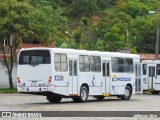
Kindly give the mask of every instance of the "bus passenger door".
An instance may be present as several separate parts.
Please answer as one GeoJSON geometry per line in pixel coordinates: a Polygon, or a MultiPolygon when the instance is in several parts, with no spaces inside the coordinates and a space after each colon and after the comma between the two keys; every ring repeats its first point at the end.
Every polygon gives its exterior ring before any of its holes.
{"type": "Polygon", "coordinates": [[[106,94],[110,92],[109,89],[110,91],[110,62],[108,61],[104,61],[102,62],[102,66],[103,72],[102,70],[103,74],[102,72],[103,75],[102,86],[102,94],[106,94]]]}
{"type": "Polygon", "coordinates": [[[150,89],[154,89],[155,75],[155,66],[148,66],[149,71],[148,69],[149,72],[148,77],[148,88],[150,89]]]}
{"type": "Polygon", "coordinates": [[[142,80],[142,75],[141,71],[142,73],[141,68],[141,64],[140,63],[136,63],[135,66],[135,92],[138,93],[142,93],[143,92],[142,83],[143,85],[142,80]]]}
{"type": "Polygon", "coordinates": [[[160,91],[160,64],[157,64],[156,66],[156,70],[155,83],[154,82],[155,86],[155,90],[156,90],[160,91]]]}
{"type": "Polygon", "coordinates": [[[69,74],[68,89],[68,94],[71,95],[78,94],[78,86],[77,71],[77,60],[75,59],[70,59],[69,62],[69,74]]]}
{"type": "Polygon", "coordinates": [[[142,66],[142,78],[143,82],[142,87],[143,85],[143,90],[148,90],[148,85],[147,72],[148,72],[147,68],[147,64],[145,63],[143,63],[142,66]]]}

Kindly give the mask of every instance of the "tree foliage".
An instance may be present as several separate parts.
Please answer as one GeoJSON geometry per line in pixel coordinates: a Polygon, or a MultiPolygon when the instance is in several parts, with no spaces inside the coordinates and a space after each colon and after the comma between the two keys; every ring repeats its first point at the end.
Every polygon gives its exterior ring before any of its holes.
{"type": "Polygon", "coordinates": [[[148,7],[144,4],[137,1],[138,2],[133,1],[129,1],[127,6],[126,7],[125,9],[124,7],[124,12],[125,12],[130,15],[134,18],[137,16],[142,16],[148,14],[149,10],[150,10],[149,7],[148,7]]]}
{"type": "Polygon", "coordinates": [[[91,0],[93,1],[87,0],[73,0],[71,5],[68,7],[68,11],[67,12],[69,13],[67,13],[69,17],[73,18],[77,18],[79,19],[83,17],[84,16],[89,16],[89,17],[96,13],[98,9],[98,8],[96,4],[97,0],[91,0]]]}
{"type": "MultiPolygon", "coordinates": [[[[149,14],[149,10],[153,10],[153,8],[155,8],[154,10],[159,9],[155,7],[157,6],[155,5],[151,5],[152,1],[147,1],[133,0],[129,1],[125,0],[118,0],[120,1],[115,1],[114,5],[118,8],[120,12],[107,14],[101,17],[99,21],[95,24],[92,26],[90,26],[91,30],[90,29],[87,35],[81,43],[84,49],[92,49],[92,50],[96,49],[106,51],[116,51],[119,49],[130,49],[130,51],[134,53],[138,52],[147,53],[154,53],[155,45],[156,34],[157,22],[157,15],[151,15],[149,14]]],[[[154,0],[155,3],[158,4],[160,3],[158,0],[154,0]]]]}
{"type": "MultiPolygon", "coordinates": [[[[1,44],[1,47],[3,52],[4,57],[4,61],[8,71],[9,78],[10,88],[13,88],[12,75],[13,64],[16,54],[16,52],[19,47],[20,43],[21,43],[23,38],[28,38],[32,34],[34,39],[37,39],[46,44],[52,43],[55,39],[59,37],[60,35],[58,32],[59,26],[56,25],[60,24],[60,21],[64,21],[58,12],[52,8],[52,6],[41,4],[35,6],[30,3],[30,1],[26,1],[8,0],[0,0],[1,4],[0,5],[0,19],[1,17],[0,24],[0,31],[1,31],[0,35],[2,39],[1,38],[1,43],[2,43],[4,39],[6,40],[11,51],[10,52],[10,58],[6,57],[6,53],[5,48],[6,46],[1,44]],[[10,59],[10,62],[6,62],[9,61],[6,59],[10,59]]],[[[63,24],[59,25],[62,26],[62,25],[63,24]]]]}
{"type": "Polygon", "coordinates": [[[133,53],[154,53],[156,34],[158,19],[157,12],[160,11],[160,0],[91,0],[49,0],[0,0],[0,32],[0,42],[3,43],[4,38],[7,42],[11,50],[10,57],[10,61],[5,55],[5,47],[2,43],[0,47],[4,53],[5,62],[9,73],[10,85],[11,83],[11,76],[14,58],[16,54],[16,50],[19,48],[19,44],[24,40],[28,40],[32,38],[33,40],[37,40],[47,45],[55,42],[56,47],[72,47],[80,49],[85,49],[107,51],[116,51],[120,49],[129,49],[133,53]],[[150,15],[149,12],[151,10],[157,11],[154,15],[150,15]]]}
{"type": "Polygon", "coordinates": [[[1,39],[2,37],[1,42],[4,38],[7,41],[8,41],[8,45],[10,49],[10,62],[6,62],[8,61],[6,56],[5,45],[1,47],[3,52],[4,60],[5,65],[6,65],[9,75],[9,82],[10,88],[13,88],[12,75],[12,71],[14,59],[16,54],[16,49],[17,51],[22,36],[26,36],[28,32],[29,28],[29,19],[31,16],[30,10],[34,9],[33,8],[33,7],[26,3],[22,2],[18,2],[15,0],[1,0],[0,9],[0,16],[1,20],[0,23],[1,39]]]}
{"type": "Polygon", "coordinates": [[[130,23],[131,17],[124,13],[121,13],[121,12],[114,15],[107,17],[102,18],[97,24],[97,25],[92,28],[92,32],[89,33],[93,36],[90,38],[87,37],[87,38],[85,42],[86,43],[90,44],[93,43],[97,45],[95,47],[93,44],[93,48],[89,47],[91,48],[89,49],[96,49],[98,43],[99,44],[101,45],[97,48],[100,50],[100,46],[101,46],[101,50],[110,51],[117,51],[119,49],[123,49],[127,47],[126,34],[127,36],[127,26],[131,24],[130,23]]]}

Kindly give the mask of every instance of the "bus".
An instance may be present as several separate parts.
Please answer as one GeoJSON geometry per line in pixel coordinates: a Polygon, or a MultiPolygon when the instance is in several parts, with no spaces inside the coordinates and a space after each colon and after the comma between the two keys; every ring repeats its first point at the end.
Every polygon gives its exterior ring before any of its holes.
{"type": "Polygon", "coordinates": [[[159,94],[160,92],[160,60],[142,60],[142,69],[143,73],[142,71],[143,86],[143,91],[149,91],[153,94],[159,94]]]}
{"type": "Polygon", "coordinates": [[[96,51],[78,50],[72,49],[50,48],[29,48],[25,49],[21,49],[18,56],[17,77],[17,89],[19,93],[42,95],[46,96],[47,100],[50,102],[56,103],[60,102],[62,98],[72,98],[74,102],[87,102],[88,96],[92,96],[98,100],[103,100],[107,96],[116,96],[124,100],[129,100],[132,94],[135,94],[135,81],[136,77],[135,66],[140,63],[140,59],[139,55],[129,54],[114,52],[102,52],[96,51]]]}

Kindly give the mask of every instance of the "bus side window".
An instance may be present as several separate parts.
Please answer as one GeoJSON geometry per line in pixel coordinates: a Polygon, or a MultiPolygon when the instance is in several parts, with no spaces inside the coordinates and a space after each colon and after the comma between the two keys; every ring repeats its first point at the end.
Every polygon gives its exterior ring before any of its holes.
{"type": "Polygon", "coordinates": [[[90,59],[90,67],[92,72],[101,72],[101,60],[100,56],[91,56],[90,59]]]}
{"type": "Polygon", "coordinates": [[[77,62],[78,61],[74,60],[74,76],[77,76],[77,62]]]}
{"type": "Polygon", "coordinates": [[[155,75],[155,67],[151,66],[149,66],[149,77],[154,77],[155,75]]]}
{"type": "Polygon", "coordinates": [[[156,69],[157,73],[156,71],[156,75],[160,75],[160,64],[157,64],[156,69]]]}
{"type": "Polygon", "coordinates": [[[103,76],[105,76],[109,77],[110,75],[110,73],[109,62],[105,63],[107,62],[103,62],[103,76]],[[108,68],[105,68],[106,67],[108,68]]]}
{"type": "Polygon", "coordinates": [[[115,57],[113,58],[112,59],[112,68],[113,72],[117,72],[122,73],[124,72],[124,58],[121,58],[115,57]]]}
{"type": "Polygon", "coordinates": [[[109,77],[110,76],[110,72],[109,63],[107,63],[107,76],[109,77]]]}
{"type": "Polygon", "coordinates": [[[144,64],[142,66],[143,71],[143,75],[146,75],[147,70],[147,66],[148,65],[144,64]]]}
{"type": "Polygon", "coordinates": [[[80,55],[79,58],[79,68],[81,72],[89,72],[90,70],[90,63],[89,56],[87,55],[80,55]]]}
{"type": "Polygon", "coordinates": [[[58,71],[66,72],[68,70],[67,61],[67,55],[66,54],[62,54],[56,53],[54,57],[55,65],[55,70],[58,71]]]}
{"type": "Polygon", "coordinates": [[[72,76],[72,60],[69,60],[69,76],[72,76]]]}
{"type": "Polygon", "coordinates": [[[131,58],[125,58],[125,72],[132,73],[134,72],[133,63],[133,59],[131,58]]]}

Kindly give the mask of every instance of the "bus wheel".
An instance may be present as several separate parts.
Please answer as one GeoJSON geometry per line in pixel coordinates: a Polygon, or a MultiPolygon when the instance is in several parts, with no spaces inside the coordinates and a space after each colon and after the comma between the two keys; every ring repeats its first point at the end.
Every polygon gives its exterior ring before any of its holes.
{"type": "Polygon", "coordinates": [[[95,98],[100,101],[104,99],[104,96],[96,96],[93,98],[95,98]]]}
{"type": "Polygon", "coordinates": [[[55,103],[59,103],[61,101],[62,97],[63,96],[47,96],[47,100],[50,102],[55,103]]]}
{"type": "Polygon", "coordinates": [[[125,94],[121,96],[121,99],[124,100],[129,100],[131,96],[132,92],[131,94],[131,88],[128,86],[126,86],[125,90],[125,94]]]}
{"type": "Polygon", "coordinates": [[[80,99],[79,97],[80,102],[86,102],[88,97],[88,89],[84,86],[82,86],[80,90],[80,99]]]}

